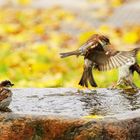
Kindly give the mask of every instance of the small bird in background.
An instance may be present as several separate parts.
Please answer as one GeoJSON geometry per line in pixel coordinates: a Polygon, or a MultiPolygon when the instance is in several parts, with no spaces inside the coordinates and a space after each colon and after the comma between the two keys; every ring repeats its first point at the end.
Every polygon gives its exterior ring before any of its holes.
{"type": "Polygon", "coordinates": [[[0,111],[4,111],[7,112],[11,111],[8,107],[10,104],[12,100],[12,93],[10,89],[7,88],[10,87],[11,87],[15,84],[13,84],[8,80],[4,80],[6,81],[2,81],[0,84],[0,111]]]}
{"type": "Polygon", "coordinates": [[[132,57],[131,61],[127,61],[129,62],[119,67],[118,70],[119,71],[117,84],[113,85],[112,88],[123,87],[125,86],[130,87],[133,89],[137,89],[137,87],[134,83],[133,80],[133,76],[134,72],[137,72],[140,76],[140,66],[138,65],[136,57],[140,49],[139,45],[137,46],[132,46],[130,51],[130,47],[128,47],[129,51],[124,51],[127,53],[132,52],[134,55],[134,57],[132,57]]]}
{"type": "Polygon", "coordinates": [[[140,76],[140,67],[137,62],[136,63],[131,65],[132,64],[128,65],[125,65],[119,68],[119,76],[117,77],[119,77],[116,85],[112,87],[115,88],[118,86],[127,86],[132,88],[133,89],[137,89],[137,87],[133,82],[133,76],[134,72],[137,72],[140,76]]]}
{"type": "MultiPolygon", "coordinates": [[[[95,34],[91,36],[87,42],[83,44],[80,48],[72,52],[60,53],[61,58],[63,58],[74,55],[79,56],[84,56],[84,69],[79,85],[88,87],[88,81],[92,87],[97,87],[97,85],[94,79],[92,72],[92,68],[98,69],[100,71],[105,71],[110,70],[114,68],[117,68],[124,65],[125,64],[129,63],[130,61],[135,61],[134,56],[135,58],[136,51],[134,50],[126,52],[125,51],[121,51],[113,50],[108,47],[110,45],[110,41],[108,37],[107,37],[103,35],[95,34]]],[[[132,62],[134,63],[136,62],[132,62]]]]}

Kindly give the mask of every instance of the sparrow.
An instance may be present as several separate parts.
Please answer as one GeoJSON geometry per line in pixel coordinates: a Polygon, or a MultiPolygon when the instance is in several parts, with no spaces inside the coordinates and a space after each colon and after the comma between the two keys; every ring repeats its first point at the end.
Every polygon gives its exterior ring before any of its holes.
{"type": "MultiPolygon", "coordinates": [[[[119,73],[118,76],[118,80],[116,85],[112,86],[112,88],[116,88],[118,86],[128,86],[132,88],[133,89],[137,89],[137,87],[133,82],[133,76],[134,72],[137,72],[140,76],[140,67],[137,62],[136,57],[137,54],[140,49],[140,48],[139,46],[135,46],[135,48],[131,51],[129,52],[134,52],[135,56],[134,54],[133,61],[127,61],[129,62],[125,64],[118,68],[119,73]]],[[[126,51],[127,54],[129,51],[126,51]]]]}
{"type": "Polygon", "coordinates": [[[3,111],[10,111],[10,109],[8,107],[10,104],[12,100],[12,93],[10,89],[7,88],[10,87],[11,87],[15,84],[13,84],[8,80],[4,80],[6,81],[2,81],[0,84],[0,110],[3,111]]]}
{"type": "Polygon", "coordinates": [[[133,82],[133,75],[135,71],[140,75],[140,67],[137,62],[136,63],[131,65],[132,64],[128,65],[125,65],[119,68],[119,74],[118,78],[119,76],[117,83],[113,88],[117,88],[115,87],[120,86],[126,85],[124,86],[129,86],[134,89],[137,89],[137,87],[133,82]]]}
{"type": "Polygon", "coordinates": [[[88,81],[92,87],[97,87],[97,85],[95,81],[92,72],[92,68],[97,69],[100,71],[105,71],[110,70],[114,68],[117,68],[126,64],[131,61],[135,61],[134,56],[135,58],[136,51],[134,50],[126,52],[127,51],[118,51],[114,49],[110,49],[110,47],[109,47],[111,44],[109,38],[103,35],[95,34],[94,34],[78,49],[72,52],[60,53],[61,58],[63,58],[74,55],[79,56],[84,56],[84,70],[82,76],[80,80],[79,85],[83,86],[88,87],[88,81]]]}

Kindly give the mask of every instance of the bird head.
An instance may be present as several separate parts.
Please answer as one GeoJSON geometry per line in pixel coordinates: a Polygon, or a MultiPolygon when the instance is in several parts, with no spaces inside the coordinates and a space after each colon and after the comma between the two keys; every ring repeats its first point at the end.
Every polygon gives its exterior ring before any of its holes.
{"type": "Polygon", "coordinates": [[[110,41],[109,38],[103,35],[97,34],[95,34],[91,36],[87,41],[87,42],[82,45],[79,49],[80,53],[84,55],[86,54],[88,50],[92,49],[103,50],[105,51],[107,48],[108,47],[105,47],[110,45],[110,41]]]}
{"type": "Polygon", "coordinates": [[[15,84],[13,84],[8,80],[4,80],[6,81],[2,81],[0,84],[1,87],[11,87],[15,84]]]}
{"type": "Polygon", "coordinates": [[[109,45],[110,45],[110,41],[109,38],[103,35],[100,35],[97,39],[97,40],[102,46],[104,48],[109,45]]]}
{"type": "Polygon", "coordinates": [[[95,34],[91,36],[83,46],[85,47],[83,48],[88,48],[90,46],[95,46],[93,48],[99,45],[101,45],[101,47],[105,48],[107,46],[111,44],[109,38],[103,35],[97,34],[95,34]]]}

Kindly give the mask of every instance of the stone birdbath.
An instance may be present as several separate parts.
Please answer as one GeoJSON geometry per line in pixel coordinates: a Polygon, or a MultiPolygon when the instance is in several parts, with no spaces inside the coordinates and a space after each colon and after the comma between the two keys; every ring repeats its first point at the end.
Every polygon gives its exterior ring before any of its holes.
{"type": "Polygon", "coordinates": [[[140,136],[140,93],[131,94],[127,94],[122,90],[97,89],[95,90],[80,90],[72,88],[45,88],[41,89],[37,88],[24,88],[22,89],[12,89],[13,95],[13,100],[10,106],[12,112],[0,114],[0,140],[139,140],[140,136]]]}

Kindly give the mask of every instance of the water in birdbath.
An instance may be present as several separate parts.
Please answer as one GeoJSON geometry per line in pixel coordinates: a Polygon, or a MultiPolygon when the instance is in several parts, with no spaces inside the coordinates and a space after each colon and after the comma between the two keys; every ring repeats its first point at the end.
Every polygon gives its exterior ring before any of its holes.
{"type": "Polygon", "coordinates": [[[139,92],[131,95],[126,94],[121,90],[95,89],[97,90],[86,90],[78,91],[77,89],[69,88],[46,88],[42,89],[32,88],[28,88],[24,89],[14,89],[12,90],[13,94],[13,100],[10,106],[13,112],[23,114],[36,114],[61,116],[76,117],[81,117],[89,115],[101,115],[105,116],[108,115],[112,115],[126,112],[138,109],[140,108],[140,94],[139,92]]]}

